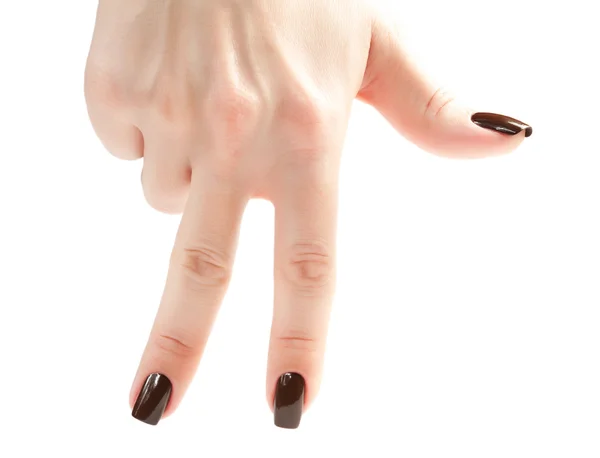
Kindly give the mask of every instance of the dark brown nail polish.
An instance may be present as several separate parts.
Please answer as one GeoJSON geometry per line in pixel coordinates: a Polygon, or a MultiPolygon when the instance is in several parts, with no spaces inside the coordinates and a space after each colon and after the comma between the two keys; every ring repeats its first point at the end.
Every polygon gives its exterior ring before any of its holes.
{"type": "Polygon", "coordinates": [[[172,385],[169,379],[164,375],[157,373],[152,373],[146,380],[135,403],[132,413],[133,417],[141,421],[151,425],[157,425],[161,418],[167,406],[172,390],[172,385]]]}
{"type": "Polygon", "coordinates": [[[471,118],[474,123],[480,127],[492,130],[509,135],[516,135],[525,129],[525,137],[531,136],[533,131],[532,127],[516,119],[502,115],[491,113],[474,113],[471,118]]]}
{"type": "Polygon", "coordinates": [[[302,414],[304,402],[305,382],[302,376],[296,373],[286,373],[280,376],[276,389],[274,404],[274,421],[275,425],[281,428],[294,429],[299,426],[302,414]]]}

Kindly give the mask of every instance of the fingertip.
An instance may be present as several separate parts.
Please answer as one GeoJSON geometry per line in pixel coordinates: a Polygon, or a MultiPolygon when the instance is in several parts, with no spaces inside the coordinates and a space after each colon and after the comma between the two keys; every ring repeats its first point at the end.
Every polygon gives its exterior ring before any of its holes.
{"type": "Polygon", "coordinates": [[[170,402],[173,388],[171,381],[167,376],[159,372],[155,372],[146,377],[132,408],[132,417],[140,421],[150,425],[157,425],[159,421],[166,417],[165,413],[170,402]]]}
{"type": "Polygon", "coordinates": [[[159,386],[163,386],[165,391],[168,385],[168,394],[165,399],[162,408],[160,419],[164,419],[172,415],[177,409],[182,401],[191,380],[193,373],[191,369],[185,367],[178,371],[177,365],[159,364],[145,364],[141,367],[132,384],[129,396],[129,406],[133,415],[138,405],[145,399],[150,399],[150,405],[154,402],[158,406],[155,408],[161,408],[159,394],[149,395],[149,390],[153,391],[158,389],[157,393],[161,393],[159,386]]]}
{"type": "Polygon", "coordinates": [[[285,372],[279,376],[275,388],[272,404],[272,409],[274,416],[274,422],[275,426],[285,429],[294,429],[298,428],[303,414],[306,410],[306,380],[300,373],[294,372],[285,372]]]}
{"type": "Polygon", "coordinates": [[[454,101],[443,109],[430,123],[426,128],[408,131],[413,134],[409,139],[424,150],[437,155],[445,157],[463,159],[477,159],[508,154],[517,149],[525,138],[532,135],[533,129],[527,124],[514,118],[497,114],[473,111],[454,101]]]}
{"type": "Polygon", "coordinates": [[[278,390],[281,390],[281,384],[292,377],[295,380],[302,380],[303,411],[306,412],[313,403],[318,394],[321,382],[321,378],[316,372],[316,368],[309,368],[301,369],[299,365],[289,364],[276,369],[269,369],[267,379],[266,400],[272,412],[275,413],[278,395],[278,390]],[[280,368],[285,366],[287,369],[280,368]]]}
{"type": "Polygon", "coordinates": [[[193,376],[198,359],[192,351],[184,348],[179,341],[175,342],[169,339],[157,340],[151,338],[143,356],[132,384],[129,396],[129,402],[133,417],[145,422],[144,417],[148,415],[151,420],[158,420],[166,418],[176,411],[193,376]]]}

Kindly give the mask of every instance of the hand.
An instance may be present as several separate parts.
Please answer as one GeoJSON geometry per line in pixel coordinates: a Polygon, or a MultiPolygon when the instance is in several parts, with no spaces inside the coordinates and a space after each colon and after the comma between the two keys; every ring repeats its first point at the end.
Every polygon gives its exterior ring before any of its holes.
{"type": "Polygon", "coordinates": [[[124,159],[144,158],[142,182],[147,201],[159,211],[183,214],[172,255],[169,272],[161,304],[130,394],[134,417],[153,425],[176,409],[194,375],[230,277],[242,212],[249,199],[259,197],[271,200],[276,208],[275,267],[275,299],[267,377],[267,399],[274,409],[276,425],[289,428],[298,427],[302,413],[318,393],[335,277],[337,190],[340,158],[352,102],[356,97],[376,107],[404,136],[426,151],[452,157],[481,157],[513,151],[532,128],[512,118],[470,111],[430,82],[406,55],[398,38],[366,0],[180,0],[172,3],[159,0],[100,0],[95,31],[86,69],[85,86],[90,118],[101,141],[112,154],[124,159]]]}

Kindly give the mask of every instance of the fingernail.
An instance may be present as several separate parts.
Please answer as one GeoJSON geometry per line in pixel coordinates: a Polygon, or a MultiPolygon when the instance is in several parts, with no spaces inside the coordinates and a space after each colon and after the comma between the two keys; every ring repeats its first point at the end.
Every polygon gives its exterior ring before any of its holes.
{"type": "Polygon", "coordinates": [[[145,423],[152,425],[157,425],[161,418],[169,401],[172,389],[172,385],[169,379],[164,375],[157,373],[152,373],[146,380],[144,385],[139,394],[132,411],[132,416],[137,419],[145,423]]]}
{"type": "Polygon", "coordinates": [[[286,373],[280,376],[276,389],[274,404],[274,422],[277,427],[289,429],[293,429],[298,428],[301,419],[304,402],[305,382],[302,376],[296,373],[286,373]]]}
{"type": "Polygon", "coordinates": [[[480,127],[492,130],[509,135],[516,135],[525,129],[525,137],[531,136],[533,131],[532,127],[525,123],[516,119],[507,116],[491,113],[474,113],[471,118],[474,123],[480,127]]]}

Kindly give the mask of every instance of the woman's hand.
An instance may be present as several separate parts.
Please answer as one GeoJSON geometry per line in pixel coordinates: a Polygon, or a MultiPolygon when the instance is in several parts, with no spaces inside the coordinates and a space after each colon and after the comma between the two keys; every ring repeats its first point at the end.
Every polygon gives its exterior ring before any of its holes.
{"type": "Polygon", "coordinates": [[[270,199],[276,208],[275,267],[275,299],[267,377],[267,399],[274,408],[276,425],[289,428],[298,427],[303,409],[316,397],[319,388],[335,275],[337,193],[340,158],[352,102],[357,97],[376,107],[402,134],[426,151],[453,157],[479,157],[513,151],[532,128],[511,118],[483,113],[475,115],[426,79],[406,56],[397,37],[365,0],[127,0],[100,0],[95,30],[86,72],[85,85],[90,117],[97,134],[110,152],[123,159],[144,158],[142,185],[149,204],[162,212],[183,213],[161,304],[132,388],[133,416],[152,425],[175,410],[194,375],[230,277],[242,213],[248,200],[255,197],[270,199]]]}

